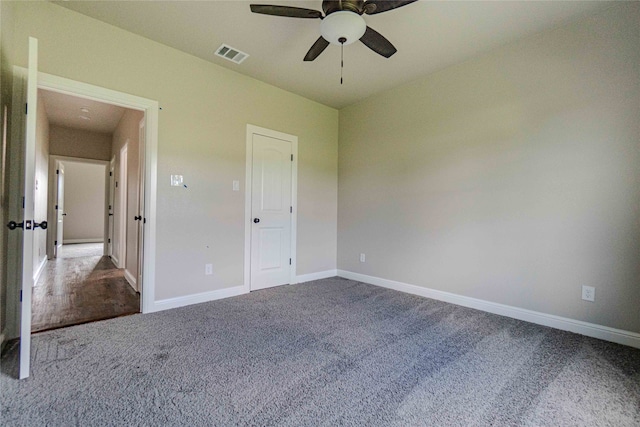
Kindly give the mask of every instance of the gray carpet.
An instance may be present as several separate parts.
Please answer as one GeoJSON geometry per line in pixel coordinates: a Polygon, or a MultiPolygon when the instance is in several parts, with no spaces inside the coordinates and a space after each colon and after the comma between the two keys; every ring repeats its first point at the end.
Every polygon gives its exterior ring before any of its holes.
{"type": "Polygon", "coordinates": [[[338,278],[260,291],[238,297],[147,315],[136,315],[42,333],[33,337],[32,376],[26,381],[14,380],[17,352],[13,348],[4,356],[0,380],[1,424],[5,426],[137,425],[190,426],[357,426],[640,426],[640,350],[635,349],[448,304],[338,278]]]}

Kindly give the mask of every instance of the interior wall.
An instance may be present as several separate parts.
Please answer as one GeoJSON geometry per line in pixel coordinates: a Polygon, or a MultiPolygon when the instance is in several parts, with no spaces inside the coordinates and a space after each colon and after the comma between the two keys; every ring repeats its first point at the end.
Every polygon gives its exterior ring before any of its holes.
{"type": "MultiPolygon", "coordinates": [[[[120,227],[126,227],[126,260],[124,260],[124,267],[134,279],[138,277],[137,230],[138,222],[133,219],[137,214],[140,178],[139,173],[139,152],[140,148],[139,135],[139,123],[144,117],[144,112],[133,110],[126,110],[113,134],[112,145],[112,151],[116,159],[115,165],[115,176],[120,177],[120,150],[126,143],[127,147],[127,210],[125,223],[121,225],[117,217],[114,226],[114,248],[119,247],[120,227]]],[[[115,201],[114,212],[119,212],[120,199],[118,194],[115,201]]]]}
{"type": "Polygon", "coordinates": [[[51,125],[50,130],[50,154],[69,157],[109,161],[111,158],[111,152],[112,134],[108,133],[102,133],[79,129],[65,127],[57,125],[51,125]]]}
{"type": "MultiPolygon", "coordinates": [[[[9,133],[9,119],[5,120],[5,112],[10,118],[11,110],[12,79],[11,70],[11,53],[13,30],[13,18],[10,10],[0,2],[0,139],[1,148],[0,157],[1,164],[0,177],[0,224],[5,224],[9,221],[8,212],[7,187],[8,183],[7,142],[9,133]]],[[[0,345],[4,346],[6,322],[7,276],[7,261],[8,229],[0,226],[0,341],[0,345]]]]}
{"type": "Polygon", "coordinates": [[[74,243],[103,242],[104,238],[105,192],[105,165],[98,164],[64,161],[65,184],[64,197],[64,210],[66,214],[64,222],[63,239],[64,244],[74,243]]]}
{"type": "Polygon", "coordinates": [[[340,111],[338,267],[341,269],[640,333],[640,221],[640,25],[640,3],[619,4],[594,16],[533,36],[369,99],[340,111]],[[595,303],[581,300],[581,285],[595,286],[595,303]],[[359,263],[359,253],[366,253],[366,263],[359,263]]]}
{"type": "Polygon", "coordinates": [[[65,9],[49,2],[14,2],[16,63],[25,65],[28,35],[39,38],[39,68],[44,72],[160,101],[161,109],[159,121],[157,217],[150,220],[156,221],[157,239],[156,266],[156,299],[161,300],[243,285],[245,143],[246,125],[251,124],[295,135],[299,137],[297,275],[336,269],[337,197],[337,143],[338,111],[112,26],[65,9]],[[170,174],[182,174],[188,187],[170,187],[170,174]],[[204,275],[204,265],[213,264],[213,275],[204,275]],[[233,192],[233,180],[239,180],[241,191],[233,192]]]}
{"type": "MultiPolygon", "coordinates": [[[[41,222],[47,220],[48,196],[49,143],[50,131],[49,122],[44,104],[40,95],[38,93],[36,132],[36,148],[34,206],[34,221],[41,222]]],[[[33,234],[34,243],[33,246],[33,259],[34,277],[43,266],[47,258],[47,231],[40,228],[35,228],[33,234]]]]}

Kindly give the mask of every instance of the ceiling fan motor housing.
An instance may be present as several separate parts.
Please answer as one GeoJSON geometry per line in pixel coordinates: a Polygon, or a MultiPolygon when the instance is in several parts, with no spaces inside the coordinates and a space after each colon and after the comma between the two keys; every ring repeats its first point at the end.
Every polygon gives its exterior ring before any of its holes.
{"type": "Polygon", "coordinates": [[[322,8],[326,16],[327,15],[339,11],[350,11],[356,13],[360,15],[364,12],[364,0],[324,0],[322,4],[322,8]]]}

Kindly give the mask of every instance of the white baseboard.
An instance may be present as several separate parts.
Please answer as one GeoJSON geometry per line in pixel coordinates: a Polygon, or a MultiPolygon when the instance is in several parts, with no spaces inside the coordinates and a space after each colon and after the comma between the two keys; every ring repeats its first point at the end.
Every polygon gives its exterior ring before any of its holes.
{"type": "Polygon", "coordinates": [[[138,292],[136,280],[134,276],[125,268],[124,271],[124,276],[127,281],[133,289],[137,292],[138,292]]]}
{"type": "Polygon", "coordinates": [[[47,262],[48,262],[48,259],[45,257],[38,267],[34,275],[33,279],[34,281],[33,280],[34,287],[37,283],[42,273],[43,272],[47,262]]]}
{"type": "Polygon", "coordinates": [[[236,296],[246,294],[248,290],[243,286],[235,286],[237,287],[226,288],[202,293],[155,301],[150,312],[154,312],[191,305],[236,296]]]}
{"type": "Polygon", "coordinates": [[[296,283],[303,283],[311,281],[334,277],[338,275],[338,271],[335,269],[333,270],[329,270],[318,272],[301,275],[296,276],[296,283]]]}
{"type": "Polygon", "coordinates": [[[85,239],[65,239],[63,240],[63,244],[71,244],[90,243],[102,243],[104,242],[104,238],[87,238],[85,239]]]}
{"type": "Polygon", "coordinates": [[[338,276],[407,293],[450,303],[508,317],[579,334],[633,347],[640,348],[640,334],[636,333],[563,317],[492,302],[409,284],[342,270],[338,270],[338,276]]]}

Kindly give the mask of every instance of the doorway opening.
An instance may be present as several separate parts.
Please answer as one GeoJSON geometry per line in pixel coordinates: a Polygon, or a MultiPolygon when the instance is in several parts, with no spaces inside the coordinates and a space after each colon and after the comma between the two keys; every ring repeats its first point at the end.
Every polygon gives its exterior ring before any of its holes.
{"type": "Polygon", "coordinates": [[[49,226],[46,232],[46,241],[34,241],[34,285],[32,297],[32,332],[36,332],[141,312],[142,266],[138,264],[143,246],[138,240],[138,218],[145,217],[138,204],[144,177],[140,163],[146,142],[140,139],[139,123],[144,121],[145,112],[41,88],[38,91],[38,112],[36,129],[36,211],[45,202],[49,226]],[[47,176],[48,186],[39,194],[39,176],[47,176]]]}

